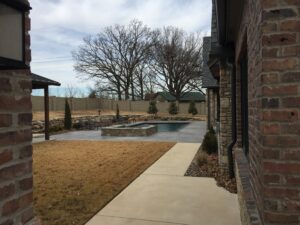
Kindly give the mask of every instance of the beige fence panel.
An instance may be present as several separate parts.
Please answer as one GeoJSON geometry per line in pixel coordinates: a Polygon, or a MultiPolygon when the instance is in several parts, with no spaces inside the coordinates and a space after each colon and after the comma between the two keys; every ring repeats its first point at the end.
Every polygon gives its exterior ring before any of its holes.
{"type": "MultiPolygon", "coordinates": [[[[137,101],[123,100],[121,101],[117,100],[101,99],[79,98],[71,98],[69,100],[72,110],[116,110],[117,103],[120,111],[133,112],[147,112],[149,105],[149,101],[137,101]]],[[[49,99],[49,107],[50,111],[64,111],[65,103],[65,98],[52,96],[49,99]]],[[[39,111],[44,111],[44,97],[36,96],[32,96],[32,106],[34,112],[39,111]]],[[[157,106],[159,113],[168,113],[170,102],[157,102],[157,106]]],[[[207,111],[205,101],[200,103],[196,103],[196,107],[198,111],[198,114],[202,115],[206,115],[207,111]]],[[[179,114],[188,114],[189,103],[179,103],[179,114]]]]}
{"type": "Polygon", "coordinates": [[[48,102],[54,103],[52,104],[54,105],[50,105],[49,108],[52,111],[64,111],[65,103],[65,98],[49,97],[53,100],[48,102]]]}
{"type": "Polygon", "coordinates": [[[131,102],[131,105],[132,111],[141,112],[147,112],[149,107],[149,102],[147,101],[133,101],[135,102],[131,102]]]}
{"type": "MultiPolygon", "coordinates": [[[[37,96],[33,96],[32,99],[32,109],[34,112],[39,111],[44,111],[44,97],[37,96]]],[[[49,103],[50,105],[50,100],[49,103]]]]}
{"type": "Polygon", "coordinates": [[[100,108],[103,109],[112,110],[113,108],[113,101],[111,100],[105,99],[101,99],[100,102],[100,108]]]}
{"type": "Polygon", "coordinates": [[[121,101],[116,101],[118,100],[114,101],[113,102],[113,110],[116,110],[117,104],[118,106],[120,111],[131,111],[131,106],[130,101],[125,101],[127,100],[121,101]]]}

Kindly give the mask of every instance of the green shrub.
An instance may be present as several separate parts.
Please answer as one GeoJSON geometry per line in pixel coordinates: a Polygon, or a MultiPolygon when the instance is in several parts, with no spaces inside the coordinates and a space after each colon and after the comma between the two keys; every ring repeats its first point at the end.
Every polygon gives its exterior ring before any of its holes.
{"type": "Polygon", "coordinates": [[[188,113],[192,114],[193,115],[199,114],[198,113],[198,112],[194,101],[191,101],[189,106],[188,113]]]}
{"type": "Polygon", "coordinates": [[[169,108],[169,114],[174,115],[178,114],[178,108],[176,104],[176,102],[171,102],[169,108]]]}
{"type": "Polygon", "coordinates": [[[66,130],[70,130],[72,127],[72,119],[70,107],[67,98],[65,101],[65,107],[64,122],[64,127],[66,130]]]}
{"type": "Polygon", "coordinates": [[[73,123],[73,128],[78,130],[81,129],[82,129],[83,125],[80,123],[75,123],[74,125],[73,123]]]}
{"type": "Polygon", "coordinates": [[[150,101],[149,104],[148,113],[151,114],[155,114],[156,115],[158,111],[156,104],[156,101],[150,101]]]}
{"type": "Polygon", "coordinates": [[[120,118],[120,113],[118,103],[116,106],[116,120],[118,121],[120,118]]]}
{"type": "Polygon", "coordinates": [[[218,149],[218,144],[216,135],[214,130],[212,129],[214,128],[210,128],[208,132],[205,134],[204,139],[202,143],[202,148],[206,153],[210,155],[211,154],[217,153],[218,149]]]}
{"type": "Polygon", "coordinates": [[[197,162],[199,166],[203,166],[203,165],[207,164],[208,160],[207,159],[207,155],[206,154],[202,154],[198,156],[197,161],[197,162]]]}
{"type": "Polygon", "coordinates": [[[49,132],[52,133],[58,132],[63,130],[63,127],[58,125],[53,125],[55,126],[50,126],[49,128],[49,132]]]}

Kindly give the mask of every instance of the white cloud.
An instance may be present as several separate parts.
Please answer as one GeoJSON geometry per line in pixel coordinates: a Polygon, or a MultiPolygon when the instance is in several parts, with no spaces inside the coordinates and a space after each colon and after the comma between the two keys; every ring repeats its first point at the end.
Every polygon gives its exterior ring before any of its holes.
{"type": "Polygon", "coordinates": [[[116,23],[125,24],[134,18],[142,21],[149,26],[154,28],[172,25],[183,28],[187,31],[201,31],[206,34],[209,34],[211,14],[211,0],[83,0],[79,1],[69,0],[30,0],[33,9],[31,13],[32,25],[31,38],[32,36],[32,52],[33,56],[32,71],[61,82],[64,86],[69,82],[78,83],[78,85],[87,86],[87,83],[80,81],[73,70],[73,63],[71,59],[71,51],[75,49],[81,42],[83,37],[89,34],[94,34],[100,31],[104,27],[116,24],[116,23]],[[57,58],[65,61],[58,61],[52,62],[57,58]]]}

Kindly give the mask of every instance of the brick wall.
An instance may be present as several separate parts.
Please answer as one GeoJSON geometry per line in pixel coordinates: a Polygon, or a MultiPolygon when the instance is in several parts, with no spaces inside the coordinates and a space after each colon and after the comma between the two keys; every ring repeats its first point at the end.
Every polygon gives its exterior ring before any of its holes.
{"type": "Polygon", "coordinates": [[[278,224],[293,225],[300,224],[300,127],[300,15],[300,0],[262,1],[262,2],[262,24],[263,30],[261,39],[262,53],[262,70],[256,80],[260,80],[260,89],[261,97],[259,100],[260,117],[261,123],[256,125],[257,132],[256,137],[258,143],[260,154],[262,158],[260,166],[262,172],[260,180],[262,184],[259,189],[263,194],[262,199],[263,207],[262,216],[265,224],[278,224]]]}
{"type": "MultiPolygon", "coordinates": [[[[29,70],[13,70],[5,71],[1,70],[0,73],[0,157],[0,225],[33,224],[34,220],[32,201],[33,200],[32,187],[32,149],[31,142],[32,138],[31,131],[31,120],[32,116],[31,111],[31,79],[29,70]]],[[[26,37],[26,61],[28,65],[31,59],[30,54],[30,38],[28,32],[30,28],[30,21],[28,15],[26,15],[26,37]]]]}
{"type": "Polygon", "coordinates": [[[246,5],[236,44],[237,85],[237,118],[238,140],[235,149],[241,148],[241,142],[240,91],[239,57],[242,53],[245,39],[248,52],[248,73],[249,135],[249,163],[247,167],[241,162],[240,151],[236,149],[236,171],[243,224],[264,224],[268,225],[275,224],[296,225],[300,224],[300,114],[300,31],[300,0],[249,0],[246,5]],[[242,182],[249,179],[250,191],[242,182]],[[255,212],[259,213],[259,219],[252,222],[251,218],[256,218],[255,212]],[[247,208],[247,204],[252,206],[247,208]]]}

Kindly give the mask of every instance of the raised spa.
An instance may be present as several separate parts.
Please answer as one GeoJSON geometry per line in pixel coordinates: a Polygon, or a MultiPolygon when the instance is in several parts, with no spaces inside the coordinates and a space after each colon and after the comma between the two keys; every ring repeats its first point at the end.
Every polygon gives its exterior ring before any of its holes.
{"type": "Polygon", "coordinates": [[[142,122],[138,123],[123,125],[116,125],[108,127],[102,128],[102,136],[148,136],[152,135],[157,132],[175,132],[186,126],[189,123],[185,122],[142,122]]]}

